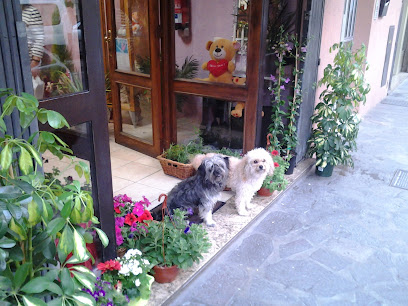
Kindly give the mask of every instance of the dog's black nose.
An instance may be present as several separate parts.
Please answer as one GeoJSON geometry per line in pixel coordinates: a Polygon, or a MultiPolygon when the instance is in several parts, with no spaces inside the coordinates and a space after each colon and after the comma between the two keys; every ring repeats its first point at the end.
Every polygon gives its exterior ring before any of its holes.
{"type": "Polygon", "coordinates": [[[216,52],[218,53],[222,51],[221,50],[220,48],[216,48],[215,51],[216,52]]]}
{"type": "Polygon", "coordinates": [[[259,168],[261,170],[264,168],[263,165],[260,165],[259,168]]]}

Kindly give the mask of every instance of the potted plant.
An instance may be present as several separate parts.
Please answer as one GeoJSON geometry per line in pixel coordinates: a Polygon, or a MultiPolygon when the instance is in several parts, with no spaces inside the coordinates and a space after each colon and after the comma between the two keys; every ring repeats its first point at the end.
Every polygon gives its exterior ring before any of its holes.
{"type": "Polygon", "coordinates": [[[147,207],[151,204],[147,198],[143,197],[143,200],[137,202],[133,200],[125,194],[123,195],[118,195],[113,198],[114,202],[115,225],[116,243],[118,248],[117,252],[119,257],[122,257],[127,250],[135,248],[135,241],[136,237],[134,234],[135,231],[146,230],[147,225],[143,222],[146,220],[154,220],[147,207]]]}
{"type": "MultiPolygon", "coordinates": [[[[141,302],[147,302],[150,296],[150,289],[154,278],[148,274],[151,268],[149,261],[142,256],[142,252],[137,249],[128,249],[124,256],[116,259],[107,261],[103,263],[98,264],[97,268],[102,272],[101,278],[103,282],[106,282],[119,292],[124,295],[129,304],[125,305],[141,305],[141,302]]],[[[95,292],[88,292],[95,298],[95,292]]]]}
{"type": "Polygon", "coordinates": [[[335,44],[330,48],[330,52],[337,50],[337,53],[334,59],[334,63],[327,66],[324,71],[324,75],[318,83],[319,86],[326,86],[320,95],[320,102],[316,105],[314,114],[311,119],[313,125],[312,130],[312,134],[309,140],[309,148],[308,152],[310,156],[316,155],[316,174],[322,176],[331,176],[334,166],[341,164],[350,166],[354,166],[351,154],[352,151],[356,150],[356,141],[360,121],[357,114],[357,109],[360,103],[365,103],[367,94],[370,90],[369,85],[365,83],[364,74],[367,69],[364,45],[356,51],[352,52],[352,45],[339,44],[335,44]]]}
{"type": "Polygon", "coordinates": [[[275,148],[282,152],[282,156],[291,164],[286,170],[286,174],[292,174],[295,166],[295,149],[298,143],[297,132],[297,120],[299,115],[298,111],[299,107],[302,102],[301,85],[301,75],[303,71],[300,67],[300,63],[304,61],[306,49],[299,41],[296,35],[289,35],[284,33],[283,27],[281,27],[280,34],[280,39],[273,48],[277,59],[276,64],[277,68],[276,72],[276,76],[270,75],[271,86],[269,88],[273,97],[272,101],[272,112],[271,123],[269,127],[269,131],[272,136],[272,142],[275,148]],[[285,68],[288,60],[293,61],[293,65],[287,66],[292,70],[289,74],[285,68]],[[292,95],[289,94],[293,91],[292,95]]]}
{"type": "Polygon", "coordinates": [[[177,178],[184,179],[194,175],[195,171],[193,167],[189,162],[190,157],[197,154],[202,153],[203,148],[202,139],[200,138],[198,142],[190,141],[187,145],[181,144],[171,144],[168,150],[164,150],[163,154],[157,157],[159,160],[163,170],[165,174],[177,177],[177,178]]]}
{"type": "Polygon", "coordinates": [[[272,176],[268,175],[265,179],[260,190],[257,191],[258,195],[263,196],[271,196],[274,191],[281,191],[285,189],[288,183],[288,182],[285,178],[285,171],[290,164],[282,158],[277,150],[272,150],[271,153],[274,163],[275,168],[272,176]]]}
{"type": "Polygon", "coordinates": [[[209,241],[207,232],[202,224],[190,224],[186,219],[186,212],[176,208],[172,216],[164,215],[162,222],[152,221],[145,221],[148,225],[148,231],[143,231],[135,232],[138,237],[136,241],[136,245],[143,253],[153,266],[154,264],[155,280],[159,282],[170,282],[174,280],[177,275],[179,268],[184,269],[191,267],[194,262],[198,262],[203,258],[202,254],[208,251],[211,245],[209,241]],[[168,269],[175,274],[171,278],[160,278],[163,271],[168,269]]]}
{"type": "MultiPolygon", "coordinates": [[[[92,304],[93,299],[80,289],[84,286],[90,290],[94,290],[95,274],[84,266],[70,264],[83,264],[92,257],[86,247],[86,243],[92,241],[92,235],[95,231],[104,245],[108,245],[108,239],[104,232],[94,226],[99,222],[94,213],[92,197],[89,191],[82,190],[79,182],[74,180],[70,184],[62,185],[55,179],[47,180],[41,170],[42,163],[41,154],[48,151],[60,158],[69,157],[65,152],[73,153],[64,142],[52,132],[39,131],[27,139],[8,135],[4,117],[18,111],[23,135],[30,124],[37,119],[44,124],[48,123],[51,127],[56,129],[69,126],[64,117],[55,111],[39,108],[38,100],[34,96],[24,93],[15,96],[10,89],[0,89],[0,96],[6,96],[0,120],[0,151],[0,205],[2,212],[0,219],[0,300],[7,305],[46,305],[44,297],[51,298],[54,305],[69,304],[92,304]]],[[[89,181],[89,169],[85,163],[80,162],[75,164],[75,169],[80,177],[84,176],[89,181]]]]}

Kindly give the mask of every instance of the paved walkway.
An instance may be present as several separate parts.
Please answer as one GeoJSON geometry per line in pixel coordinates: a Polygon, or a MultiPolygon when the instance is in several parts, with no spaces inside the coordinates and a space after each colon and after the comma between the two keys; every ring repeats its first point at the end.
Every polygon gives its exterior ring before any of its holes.
{"type": "MultiPolygon", "coordinates": [[[[408,170],[408,107],[385,104],[380,104],[368,113],[361,124],[358,142],[358,151],[354,154],[355,168],[336,167],[332,177],[328,178],[317,177],[312,170],[253,222],[182,289],[165,302],[170,305],[385,305],[408,305],[408,190],[389,186],[397,169],[408,170]]],[[[393,92],[386,100],[408,101],[408,79],[393,92]]]]}

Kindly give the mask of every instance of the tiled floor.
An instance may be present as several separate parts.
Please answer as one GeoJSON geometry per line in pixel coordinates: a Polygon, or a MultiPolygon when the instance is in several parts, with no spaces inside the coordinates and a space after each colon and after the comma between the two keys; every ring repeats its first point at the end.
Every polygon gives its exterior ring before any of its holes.
{"type": "MultiPolygon", "coordinates": [[[[144,195],[153,204],[148,208],[152,209],[159,204],[158,199],[159,195],[163,193],[167,194],[175,185],[181,181],[180,179],[164,174],[158,160],[156,159],[120,145],[114,142],[113,135],[110,135],[110,145],[111,157],[112,175],[113,191],[114,195],[122,194],[126,194],[136,201],[141,200],[144,195]]],[[[226,201],[233,195],[232,192],[223,192],[221,201],[226,201]]]]}

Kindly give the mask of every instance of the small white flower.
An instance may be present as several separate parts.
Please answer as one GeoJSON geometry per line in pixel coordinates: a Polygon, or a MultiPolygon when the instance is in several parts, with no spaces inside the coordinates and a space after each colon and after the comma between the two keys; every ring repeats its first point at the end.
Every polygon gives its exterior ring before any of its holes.
{"type": "Polygon", "coordinates": [[[141,283],[139,279],[136,279],[135,282],[135,286],[138,287],[142,284],[141,283]]]}

